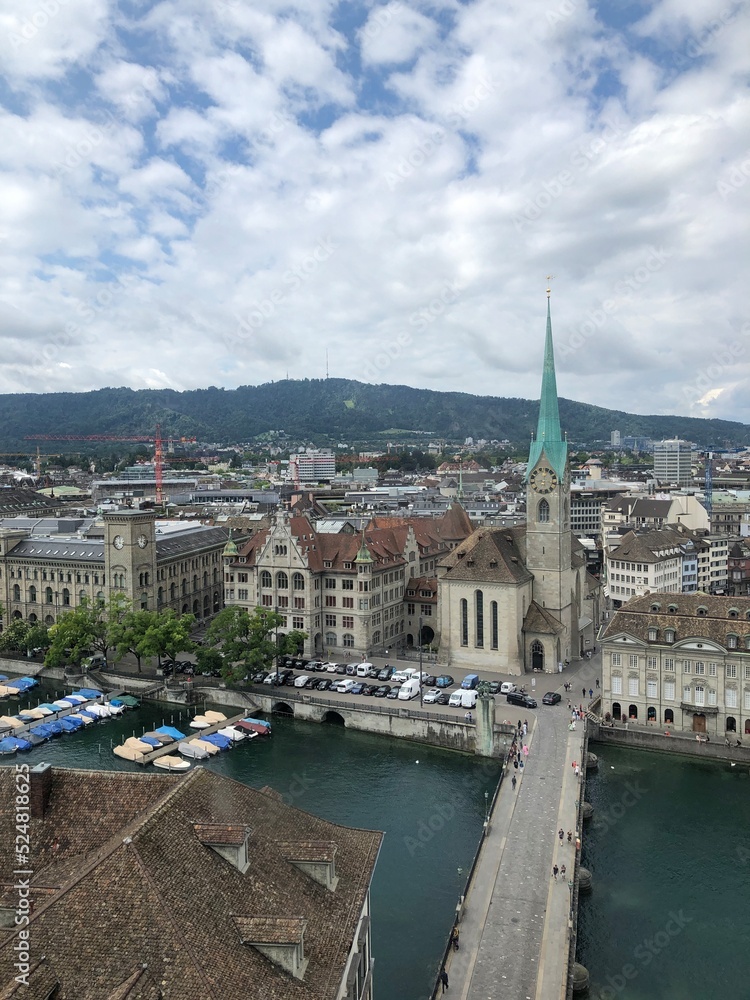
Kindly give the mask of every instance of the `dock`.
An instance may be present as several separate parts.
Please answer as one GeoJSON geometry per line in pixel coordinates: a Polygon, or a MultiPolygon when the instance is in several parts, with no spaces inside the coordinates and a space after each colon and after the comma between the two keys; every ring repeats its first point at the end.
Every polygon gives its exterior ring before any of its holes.
{"type": "Polygon", "coordinates": [[[99,697],[91,699],[87,702],[66,709],[62,709],[41,719],[34,720],[14,729],[5,735],[11,736],[15,736],[23,738],[23,734],[32,728],[46,722],[56,721],[70,715],[78,714],[90,704],[104,704],[105,702],[117,697],[124,692],[120,691],[114,691],[112,692],[102,692],[99,697]]]}
{"type": "Polygon", "coordinates": [[[247,713],[245,712],[226,719],[200,730],[195,730],[181,739],[154,749],[151,753],[143,754],[142,760],[137,762],[144,765],[152,763],[160,757],[177,751],[180,745],[194,739],[199,739],[203,736],[212,734],[217,732],[221,729],[233,725],[247,717],[247,713]]]}

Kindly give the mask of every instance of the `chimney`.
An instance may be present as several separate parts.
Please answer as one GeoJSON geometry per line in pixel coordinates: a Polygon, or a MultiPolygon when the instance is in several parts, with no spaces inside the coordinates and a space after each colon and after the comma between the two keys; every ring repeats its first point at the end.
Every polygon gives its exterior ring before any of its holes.
{"type": "Polygon", "coordinates": [[[30,771],[30,810],[32,819],[43,819],[52,789],[52,764],[43,762],[34,766],[30,771]]]}

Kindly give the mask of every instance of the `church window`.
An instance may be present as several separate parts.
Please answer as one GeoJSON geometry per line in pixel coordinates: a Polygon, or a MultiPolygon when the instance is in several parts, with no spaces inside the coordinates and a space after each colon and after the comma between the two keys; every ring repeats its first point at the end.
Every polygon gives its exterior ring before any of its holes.
{"type": "Polygon", "coordinates": [[[550,519],[550,509],[548,501],[544,498],[539,502],[537,520],[541,523],[548,523],[550,519]]]}
{"type": "Polygon", "coordinates": [[[468,646],[468,604],[466,599],[461,599],[460,604],[460,614],[461,644],[463,646],[468,646]]]}
{"type": "Polygon", "coordinates": [[[492,649],[498,649],[498,604],[496,601],[492,601],[490,605],[491,615],[491,645],[492,649]]]}
{"type": "Polygon", "coordinates": [[[483,647],[484,643],[484,616],[483,593],[480,589],[475,592],[475,633],[476,639],[474,644],[478,647],[483,647]]]}

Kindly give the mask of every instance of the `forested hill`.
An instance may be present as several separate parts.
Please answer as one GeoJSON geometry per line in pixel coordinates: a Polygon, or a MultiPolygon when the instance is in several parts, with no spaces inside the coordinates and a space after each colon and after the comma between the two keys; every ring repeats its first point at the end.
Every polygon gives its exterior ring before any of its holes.
{"type": "MultiPolygon", "coordinates": [[[[479,397],[465,393],[441,392],[396,385],[373,385],[340,379],[289,380],[228,390],[214,387],[189,391],[108,388],[84,393],[8,394],[0,397],[0,432],[3,452],[35,446],[34,434],[100,435],[152,435],[160,422],[163,436],[188,436],[211,442],[246,442],[268,430],[284,430],[293,438],[357,442],[399,430],[428,432],[435,437],[461,440],[467,436],[527,443],[537,420],[538,402],[516,398],[479,397]]],[[[608,442],[611,431],[659,439],[677,436],[715,447],[750,444],[750,427],[736,422],[669,416],[641,416],[562,399],[560,403],[561,424],[572,443],[608,442]]]]}

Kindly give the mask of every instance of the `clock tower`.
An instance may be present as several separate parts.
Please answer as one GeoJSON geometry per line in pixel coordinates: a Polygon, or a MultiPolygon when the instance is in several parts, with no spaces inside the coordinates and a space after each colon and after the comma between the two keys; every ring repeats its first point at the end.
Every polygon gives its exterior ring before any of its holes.
{"type": "Polygon", "coordinates": [[[549,295],[549,288],[543,375],[537,433],[531,444],[526,479],[527,524],[526,529],[526,566],[533,575],[533,602],[547,612],[546,619],[553,619],[559,624],[558,641],[553,649],[545,649],[546,670],[550,668],[549,658],[568,659],[578,656],[578,617],[575,605],[575,573],[572,566],[572,539],[570,523],[570,483],[567,444],[561,433],[554,361],[549,295]]]}
{"type": "Polygon", "coordinates": [[[122,510],[103,513],[105,540],[105,569],[108,589],[122,591],[132,601],[134,609],[154,610],[156,606],[154,595],[157,572],[155,534],[155,516],[153,512],[134,510],[122,510]]]}

